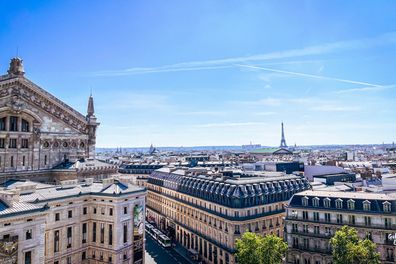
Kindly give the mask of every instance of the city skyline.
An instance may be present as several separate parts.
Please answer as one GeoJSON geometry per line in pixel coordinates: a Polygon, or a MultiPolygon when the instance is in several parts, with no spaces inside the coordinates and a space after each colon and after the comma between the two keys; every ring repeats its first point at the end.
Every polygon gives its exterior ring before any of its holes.
{"type": "Polygon", "coordinates": [[[384,1],[381,5],[355,1],[344,3],[336,1],[330,3],[309,1],[280,3],[270,1],[264,2],[234,3],[204,1],[194,5],[176,1],[167,3],[121,2],[114,4],[105,1],[92,4],[74,1],[62,2],[50,1],[38,3],[31,1],[20,3],[5,1],[0,4],[0,49],[0,69],[2,74],[6,73],[10,58],[17,54],[23,59],[27,77],[82,113],[86,112],[87,98],[92,88],[95,101],[96,116],[101,124],[98,130],[97,147],[126,146],[130,147],[157,146],[179,146],[242,145],[251,142],[269,146],[278,146],[280,141],[280,122],[284,121],[286,141],[291,145],[304,145],[393,143],[396,125],[393,120],[396,112],[391,106],[396,96],[396,77],[393,73],[396,59],[396,19],[393,15],[396,10],[396,3],[384,1]]]}

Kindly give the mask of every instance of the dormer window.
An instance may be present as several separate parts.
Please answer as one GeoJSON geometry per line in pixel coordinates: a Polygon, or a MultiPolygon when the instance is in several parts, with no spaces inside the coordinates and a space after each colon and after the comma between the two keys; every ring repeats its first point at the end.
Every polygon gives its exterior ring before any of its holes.
{"type": "Polygon", "coordinates": [[[391,212],[391,203],[387,201],[386,200],[383,204],[383,211],[386,212],[391,212]]]}
{"type": "Polygon", "coordinates": [[[317,197],[316,197],[312,199],[313,205],[315,207],[319,207],[319,200],[321,200],[317,197]]]}
{"type": "Polygon", "coordinates": [[[335,203],[336,204],[336,208],[338,209],[342,209],[343,205],[343,200],[341,199],[337,199],[335,203]]]}
{"type": "Polygon", "coordinates": [[[366,211],[370,211],[371,209],[371,205],[370,201],[366,200],[363,202],[363,210],[366,211]]]}
{"type": "Polygon", "coordinates": [[[324,207],[329,208],[331,205],[331,199],[330,198],[326,198],[322,201],[324,202],[324,207]]]}
{"type": "Polygon", "coordinates": [[[354,210],[355,208],[355,201],[351,199],[349,200],[348,200],[347,204],[348,210],[354,210]]]}
{"type": "Polygon", "coordinates": [[[309,198],[306,196],[302,198],[302,205],[304,206],[308,206],[308,202],[309,198]]]}

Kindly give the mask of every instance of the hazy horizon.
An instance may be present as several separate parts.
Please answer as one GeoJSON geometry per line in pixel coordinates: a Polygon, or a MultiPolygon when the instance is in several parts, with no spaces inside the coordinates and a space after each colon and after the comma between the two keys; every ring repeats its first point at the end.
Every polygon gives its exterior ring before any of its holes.
{"type": "Polygon", "coordinates": [[[344,145],[392,143],[395,139],[396,123],[396,110],[393,106],[396,98],[396,1],[371,2],[365,1],[198,1],[34,1],[26,1],[0,1],[0,74],[6,73],[10,58],[19,55],[24,61],[26,77],[82,113],[86,112],[87,100],[92,88],[99,125],[97,140],[97,147],[128,146],[208,146],[246,145],[250,142],[267,146],[280,146],[280,123],[284,121],[287,145],[344,145]]]}

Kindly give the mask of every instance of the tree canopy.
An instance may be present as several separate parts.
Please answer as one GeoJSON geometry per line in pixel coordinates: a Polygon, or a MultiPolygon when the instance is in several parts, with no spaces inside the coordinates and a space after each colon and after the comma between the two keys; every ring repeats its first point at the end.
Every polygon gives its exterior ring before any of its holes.
{"type": "Polygon", "coordinates": [[[287,250],[287,245],[279,236],[271,235],[263,236],[259,234],[249,232],[245,232],[241,239],[236,239],[236,257],[238,263],[249,264],[281,264],[287,250]]]}
{"type": "Polygon", "coordinates": [[[356,229],[347,226],[343,226],[340,230],[338,230],[332,238],[330,242],[332,246],[333,250],[333,260],[334,264],[376,264],[380,263],[380,256],[376,249],[376,244],[368,239],[361,240],[358,236],[356,229]]]}

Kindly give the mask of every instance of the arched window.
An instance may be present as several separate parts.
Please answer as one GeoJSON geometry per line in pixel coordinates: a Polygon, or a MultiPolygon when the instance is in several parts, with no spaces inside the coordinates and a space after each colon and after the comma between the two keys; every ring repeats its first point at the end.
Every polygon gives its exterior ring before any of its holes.
{"type": "Polygon", "coordinates": [[[27,120],[23,119],[22,118],[21,127],[21,131],[23,132],[27,132],[31,131],[29,129],[29,122],[27,120]]]}

